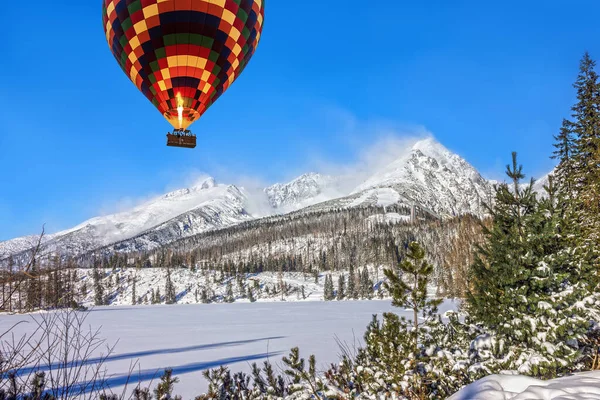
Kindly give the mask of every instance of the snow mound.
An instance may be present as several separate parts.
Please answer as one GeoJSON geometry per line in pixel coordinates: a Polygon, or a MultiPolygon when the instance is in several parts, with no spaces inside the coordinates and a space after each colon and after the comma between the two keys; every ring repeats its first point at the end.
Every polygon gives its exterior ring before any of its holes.
{"type": "Polygon", "coordinates": [[[570,376],[544,381],[520,375],[505,374],[488,376],[467,386],[452,396],[447,400],[531,400],[535,399],[554,400],[577,400],[600,399],[600,371],[591,371],[570,376]]]}

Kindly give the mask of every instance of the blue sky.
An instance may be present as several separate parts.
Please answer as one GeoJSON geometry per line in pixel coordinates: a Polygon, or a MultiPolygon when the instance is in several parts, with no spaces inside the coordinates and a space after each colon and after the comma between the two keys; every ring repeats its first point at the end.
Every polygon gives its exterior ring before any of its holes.
{"type": "Polygon", "coordinates": [[[316,159],[334,163],[352,163],[363,149],[379,140],[382,125],[401,136],[426,129],[448,148],[460,154],[488,177],[501,177],[512,150],[518,151],[526,172],[538,176],[552,168],[552,137],[575,99],[572,85],[584,50],[600,60],[600,3],[592,0],[466,1],[407,1],[309,0],[299,1],[271,0],[267,2],[265,30],[256,54],[242,76],[192,128],[199,138],[196,150],[166,148],[164,141],[169,125],[120,70],[109,51],[102,31],[100,1],[32,0],[3,6],[0,21],[3,30],[0,93],[0,166],[3,178],[0,187],[0,240],[38,232],[45,222],[48,232],[68,228],[88,218],[181,185],[196,174],[207,173],[226,183],[247,177],[269,183],[286,180],[313,167],[316,159]]]}

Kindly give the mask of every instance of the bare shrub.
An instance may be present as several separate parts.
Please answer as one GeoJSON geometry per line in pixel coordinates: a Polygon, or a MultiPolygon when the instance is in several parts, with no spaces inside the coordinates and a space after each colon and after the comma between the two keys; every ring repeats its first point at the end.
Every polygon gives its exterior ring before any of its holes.
{"type": "Polygon", "coordinates": [[[18,322],[0,337],[0,398],[6,396],[11,397],[30,396],[34,393],[43,393],[51,399],[88,399],[96,398],[107,389],[105,383],[106,372],[104,365],[114,348],[110,346],[100,337],[99,329],[95,330],[85,324],[88,313],[69,309],[61,311],[31,316],[31,320],[18,322]],[[17,338],[14,332],[17,325],[35,323],[34,331],[17,338]]]}

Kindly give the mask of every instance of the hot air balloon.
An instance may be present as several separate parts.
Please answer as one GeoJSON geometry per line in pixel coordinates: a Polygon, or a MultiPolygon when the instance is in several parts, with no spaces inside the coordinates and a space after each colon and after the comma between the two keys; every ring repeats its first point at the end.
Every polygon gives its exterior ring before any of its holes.
{"type": "Polygon", "coordinates": [[[167,145],[192,148],[196,146],[196,138],[188,128],[206,112],[240,75],[252,57],[260,40],[264,18],[264,0],[103,0],[102,14],[104,31],[111,52],[127,76],[175,129],[167,134],[167,145]]]}

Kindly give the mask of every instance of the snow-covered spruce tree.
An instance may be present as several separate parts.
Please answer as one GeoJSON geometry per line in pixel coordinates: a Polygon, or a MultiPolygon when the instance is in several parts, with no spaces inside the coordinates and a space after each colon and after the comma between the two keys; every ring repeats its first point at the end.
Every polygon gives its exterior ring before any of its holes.
{"type": "Polygon", "coordinates": [[[584,340],[589,326],[589,316],[583,305],[594,301],[584,282],[575,279],[570,269],[587,270],[574,256],[573,249],[568,246],[560,232],[562,216],[558,207],[552,182],[547,186],[548,198],[539,202],[532,189],[533,181],[523,188],[521,181],[524,177],[521,166],[517,164],[516,152],[511,165],[507,166],[507,174],[512,180],[512,188],[505,184],[499,185],[496,189],[495,205],[492,211],[493,221],[491,228],[484,228],[488,241],[479,247],[471,271],[471,284],[466,307],[472,319],[485,330],[487,339],[480,337],[473,345],[473,360],[481,362],[480,366],[489,372],[501,369],[516,369],[521,373],[545,377],[549,377],[576,369],[576,362],[582,357],[578,343],[584,340]],[[487,343],[483,352],[479,352],[478,343],[487,343]],[[574,262],[579,263],[577,267],[572,266],[574,262]]]}
{"type": "Polygon", "coordinates": [[[136,287],[136,277],[133,278],[132,289],[132,297],[131,301],[132,305],[136,305],[137,304],[136,287]]]}
{"type": "Polygon", "coordinates": [[[340,275],[338,279],[338,287],[336,297],[339,302],[345,298],[345,279],[344,274],[340,274],[340,275]]]}
{"type": "Polygon", "coordinates": [[[574,194],[574,182],[573,178],[574,162],[573,158],[574,148],[573,126],[569,120],[564,119],[559,134],[554,136],[555,142],[553,145],[556,149],[552,154],[551,158],[558,160],[558,164],[553,173],[557,194],[564,194],[564,200],[571,200],[574,194]]]}
{"type": "Polygon", "coordinates": [[[331,274],[329,274],[328,277],[328,286],[327,284],[328,292],[328,300],[334,300],[335,298],[335,291],[333,282],[333,278],[331,274]]]}
{"type": "Polygon", "coordinates": [[[363,269],[361,276],[361,283],[362,297],[368,299],[372,299],[373,295],[373,283],[370,278],[369,275],[366,265],[363,269]]]}
{"type": "Polygon", "coordinates": [[[101,275],[97,267],[95,265],[92,272],[93,276],[94,292],[94,302],[97,306],[105,304],[104,289],[102,284],[101,275]]]}
{"type": "MultiPolygon", "coordinates": [[[[513,294],[517,290],[522,290],[529,276],[524,276],[523,260],[530,250],[527,240],[529,232],[526,232],[526,220],[531,219],[536,207],[536,200],[531,183],[524,189],[519,185],[524,177],[521,167],[517,165],[516,153],[513,153],[513,166],[507,166],[507,174],[512,180],[512,190],[505,182],[496,187],[495,205],[493,209],[489,208],[493,221],[491,228],[482,227],[487,240],[483,245],[478,245],[475,259],[470,271],[471,289],[467,295],[469,313],[486,327],[502,329],[505,320],[513,318],[507,314],[513,305],[514,296],[521,299],[521,295],[513,294]]],[[[506,326],[505,331],[512,330],[506,326]]]]}
{"type": "Polygon", "coordinates": [[[385,269],[384,273],[388,281],[383,284],[392,296],[392,305],[396,307],[401,307],[411,309],[413,313],[412,328],[410,334],[412,338],[414,351],[418,351],[418,341],[419,335],[423,333],[419,326],[418,315],[420,311],[427,320],[437,313],[437,308],[442,301],[438,299],[433,300],[427,297],[427,286],[429,282],[429,278],[433,271],[433,265],[428,263],[425,259],[425,250],[416,242],[411,242],[408,246],[408,251],[406,255],[406,259],[399,263],[400,274],[391,269],[385,269]],[[409,280],[408,284],[405,280],[409,280]]]}
{"type": "Polygon", "coordinates": [[[576,249],[576,255],[585,259],[584,264],[591,265],[595,273],[588,275],[579,277],[588,281],[590,289],[595,291],[598,283],[600,258],[598,244],[600,237],[600,150],[600,85],[598,75],[594,70],[596,64],[586,52],[580,63],[580,70],[575,85],[577,101],[572,108],[574,121],[570,121],[565,119],[559,135],[555,136],[555,149],[552,158],[559,160],[554,172],[556,187],[557,207],[561,210],[563,221],[561,234],[567,239],[571,248],[576,249]]]}
{"type": "Polygon", "coordinates": [[[570,124],[573,136],[572,169],[572,181],[575,194],[574,199],[579,222],[587,239],[591,240],[590,245],[595,245],[600,238],[600,105],[600,88],[599,77],[595,70],[596,63],[586,51],[580,62],[580,70],[574,87],[577,94],[577,101],[572,108],[572,115],[574,119],[570,124]]]}
{"type": "Polygon", "coordinates": [[[165,303],[168,304],[173,304],[177,302],[175,288],[171,278],[171,268],[167,267],[166,275],[165,290],[165,303]]]}
{"type": "Polygon", "coordinates": [[[353,299],[357,299],[358,297],[358,291],[356,287],[356,279],[354,266],[355,265],[351,264],[349,270],[348,280],[347,287],[347,297],[353,299]]]}
{"type": "Polygon", "coordinates": [[[333,300],[335,297],[333,282],[332,278],[330,274],[327,274],[325,277],[324,288],[324,292],[323,297],[324,295],[324,300],[329,301],[333,300]]]}

